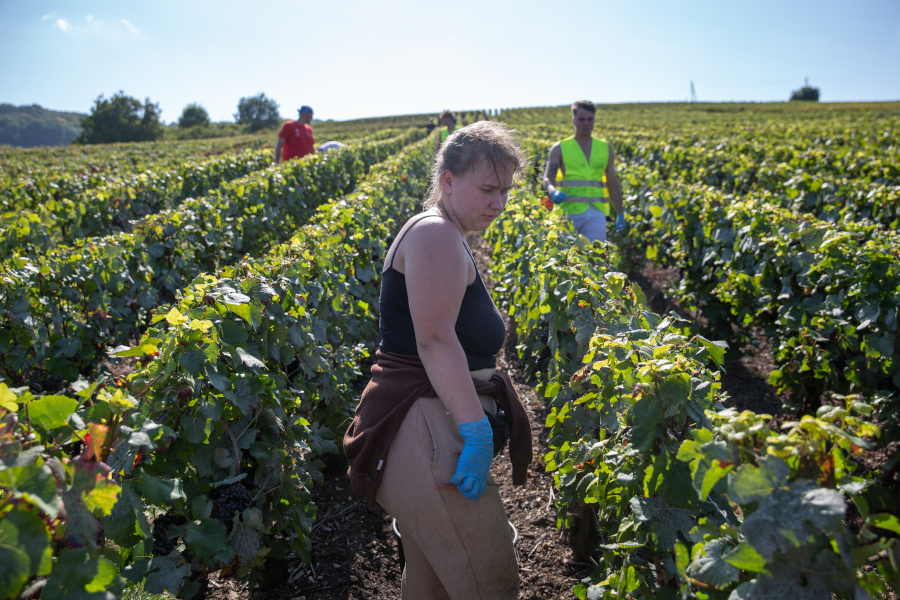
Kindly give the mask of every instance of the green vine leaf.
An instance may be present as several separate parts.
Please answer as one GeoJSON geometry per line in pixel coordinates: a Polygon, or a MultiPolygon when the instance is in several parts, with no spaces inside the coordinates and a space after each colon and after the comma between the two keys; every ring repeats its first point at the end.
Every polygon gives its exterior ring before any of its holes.
{"type": "Polygon", "coordinates": [[[60,427],[65,427],[68,423],[68,419],[78,409],[78,400],[64,396],[45,396],[31,402],[27,406],[29,418],[34,426],[48,431],[60,427]]]}
{"type": "Polygon", "coordinates": [[[664,500],[658,497],[652,498],[632,497],[629,503],[636,519],[641,522],[650,524],[659,539],[659,546],[669,552],[674,551],[677,534],[679,531],[687,538],[691,529],[696,525],[692,513],[685,509],[668,506],[664,500]]]}
{"type": "Polygon", "coordinates": [[[842,494],[836,490],[816,487],[814,483],[801,480],[791,485],[790,489],[775,489],[759,500],[759,508],[744,520],[741,530],[755,550],[766,559],[771,559],[776,551],[791,551],[803,544],[816,529],[824,533],[831,533],[843,530],[842,520],[846,509],[846,505],[842,494]]]}
{"type": "Polygon", "coordinates": [[[725,539],[720,538],[707,541],[702,547],[695,550],[694,558],[685,571],[694,578],[719,588],[738,580],[740,572],[737,568],[725,560],[723,555],[732,548],[725,539]]]}
{"type": "Polygon", "coordinates": [[[186,499],[186,495],[182,489],[182,484],[180,479],[169,479],[159,478],[149,475],[145,470],[141,469],[139,473],[142,496],[148,504],[162,506],[169,506],[173,501],[186,499]]]}
{"type": "Polygon", "coordinates": [[[217,520],[207,519],[197,523],[188,524],[185,537],[185,545],[196,554],[202,563],[213,566],[213,558],[217,557],[215,562],[227,563],[231,561],[229,554],[233,556],[227,543],[225,526],[217,520]]]}
{"type": "Polygon", "coordinates": [[[49,597],[71,600],[115,600],[123,594],[126,582],[119,574],[117,566],[102,556],[92,555],[86,548],[66,549],[61,552],[54,566],[43,593],[49,597]]]}
{"type": "Polygon", "coordinates": [[[177,595],[191,573],[190,565],[186,563],[180,554],[174,552],[168,556],[154,556],[150,562],[144,588],[148,592],[154,594],[162,594],[166,592],[177,595]]]}
{"type": "Polygon", "coordinates": [[[768,456],[759,460],[759,467],[749,464],[742,465],[729,479],[729,496],[740,504],[762,500],[768,497],[776,490],[787,488],[787,478],[790,473],[790,469],[783,459],[773,456],[768,456]]]}
{"type": "Polygon", "coordinates": [[[18,586],[18,590],[29,577],[46,575],[50,572],[52,563],[51,536],[43,520],[36,513],[14,506],[0,521],[0,557],[9,562],[3,562],[5,574],[0,579],[0,589],[8,590],[1,597],[15,596],[17,592],[9,590],[18,586]]]}
{"type": "Polygon", "coordinates": [[[49,517],[56,518],[62,505],[57,490],[57,483],[50,470],[46,465],[32,464],[26,466],[6,468],[0,472],[0,487],[7,488],[14,498],[20,498],[36,506],[46,513],[49,517]]]}

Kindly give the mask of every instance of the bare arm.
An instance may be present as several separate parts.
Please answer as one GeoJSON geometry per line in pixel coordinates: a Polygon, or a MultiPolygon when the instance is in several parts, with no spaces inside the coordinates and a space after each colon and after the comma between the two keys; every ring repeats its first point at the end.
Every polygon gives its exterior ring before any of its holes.
{"type": "Polygon", "coordinates": [[[282,160],[282,149],[284,145],[284,139],[278,136],[275,151],[275,162],[279,164],[282,160]]]}
{"type": "Polygon", "coordinates": [[[624,214],[623,201],[623,197],[620,183],[617,177],[615,167],[615,155],[612,147],[610,143],[609,148],[609,158],[606,170],[607,188],[610,200],[618,214],[624,214]]]}
{"type": "Polygon", "coordinates": [[[458,425],[484,419],[484,412],[475,390],[465,355],[455,331],[455,325],[468,281],[470,263],[458,231],[451,223],[436,218],[423,220],[404,237],[403,260],[410,310],[414,326],[418,352],[433,387],[458,425]]]}
{"type": "Polygon", "coordinates": [[[558,142],[551,147],[547,161],[543,182],[543,187],[548,193],[552,193],[556,189],[554,185],[556,178],[557,170],[561,168],[564,174],[565,170],[562,160],[561,147],[558,142]]]}

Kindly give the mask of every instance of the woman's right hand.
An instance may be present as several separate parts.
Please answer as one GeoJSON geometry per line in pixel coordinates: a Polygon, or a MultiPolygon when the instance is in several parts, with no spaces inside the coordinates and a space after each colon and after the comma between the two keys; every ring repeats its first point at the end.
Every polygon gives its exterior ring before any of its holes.
{"type": "Polygon", "coordinates": [[[474,422],[464,423],[458,426],[460,433],[464,439],[464,447],[460,456],[456,473],[451,481],[467,499],[475,501],[482,497],[486,490],[489,471],[493,456],[493,432],[486,416],[482,420],[474,422]]]}

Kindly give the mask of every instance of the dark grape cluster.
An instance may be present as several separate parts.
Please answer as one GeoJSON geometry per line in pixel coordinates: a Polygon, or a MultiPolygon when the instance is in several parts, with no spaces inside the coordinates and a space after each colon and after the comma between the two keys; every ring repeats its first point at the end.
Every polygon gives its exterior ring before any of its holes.
{"type": "Polygon", "coordinates": [[[230,530],[235,514],[241,515],[245,509],[249,508],[252,502],[252,498],[248,490],[240,483],[236,483],[229,485],[214,489],[209,496],[216,502],[217,514],[217,518],[221,522],[230,530]]]}
{"type": "Polygon", "coordinates": [[[155,519],[152,532],[153,538],[153,556],[167,556],[177,545],[177,537],[169,539],[169,531],[171,527],[182,525],[188,522],[183,515],[175,515],[171,509],[164,514],[159,516],[155,519]]]}

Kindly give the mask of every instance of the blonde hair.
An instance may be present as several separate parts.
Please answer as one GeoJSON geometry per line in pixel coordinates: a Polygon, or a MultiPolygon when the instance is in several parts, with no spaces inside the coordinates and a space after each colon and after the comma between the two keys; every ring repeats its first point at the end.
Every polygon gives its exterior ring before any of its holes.
{"type": "Polygon", "coordinates": [[[430,172],[430,185],[422,206],[427,210],[435,206],[440,199],[442,191],[440,179],[443,172],[448,171],[456,177],[469,173],[482,164],[486,164],[497,174],[502,172],[511,173],[514,179],[521,175],[525,166],[525,156],[515,138],[516,132],[508,128],[502,123],[494,121],[478,121],[451,134],[441,145],[435,156],[430,172]]]}

